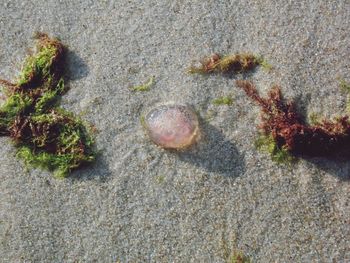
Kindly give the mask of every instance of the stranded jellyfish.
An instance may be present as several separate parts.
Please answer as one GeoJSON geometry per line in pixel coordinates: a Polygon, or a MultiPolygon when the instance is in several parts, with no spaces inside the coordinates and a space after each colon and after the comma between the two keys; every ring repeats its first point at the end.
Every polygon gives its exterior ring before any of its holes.
{"type": "Polygon", "coordinates": [[[144,125],[152,141],[156,144],[164,148],[173,149],[183,149],[193,144],[199,136],[199,123],[196,115],[189,107],[184,105],[169,104],[158,106],[147,113],[144,119],[144,125]]]}

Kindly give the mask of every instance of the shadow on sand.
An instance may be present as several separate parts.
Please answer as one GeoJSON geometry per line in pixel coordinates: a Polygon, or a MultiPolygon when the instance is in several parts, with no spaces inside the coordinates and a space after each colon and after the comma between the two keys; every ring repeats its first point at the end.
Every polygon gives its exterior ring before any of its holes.
{"type": "Polygon", "coordinates": [[[217,128],[209,124],[205,124],[201,120],[201,130],[202,128],[201,140],[192,148],[186,151],[177,153],[178,157],[182,161],[191,163],[206,170],[206,171],[220,174],[227,177],[237,177],[245,173],[245,163],[244,156],[241,154],[233,143],[225,138],[224,134],[217,128]]]}
{"type": "Polygon", "coordinates": [[[66,59],[65,64],[67,67],[65,71],[65,76],[68,81],[73,80],[78,80],[86,77],[89,73],[89,69],[87,65],[82,58],[73,51],[69,50],[68,50],[66,55],[66,59]]]}
{"type": "Polygon", "coordinates": [[[350,159],[335,158],[316,157],[312,158],[308,157],[303,159],[315,166],[319,169],[331,175],[336,177],[342,181],[345,181],[350,182],[350,159]]]}

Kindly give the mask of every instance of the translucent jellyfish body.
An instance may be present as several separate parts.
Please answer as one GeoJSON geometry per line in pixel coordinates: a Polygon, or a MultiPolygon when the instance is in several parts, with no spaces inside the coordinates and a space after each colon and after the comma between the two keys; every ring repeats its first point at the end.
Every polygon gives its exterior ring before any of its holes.
{"type": "Polygon", "coordinates": [[[158,106],[147,113],[144,119],[144,125],[151,140],[156,144],[164,148],[171,149],[183,149],[195,143],[199,136],[199,123],[196,115],[188,106],[172,104],[158,106]]]}

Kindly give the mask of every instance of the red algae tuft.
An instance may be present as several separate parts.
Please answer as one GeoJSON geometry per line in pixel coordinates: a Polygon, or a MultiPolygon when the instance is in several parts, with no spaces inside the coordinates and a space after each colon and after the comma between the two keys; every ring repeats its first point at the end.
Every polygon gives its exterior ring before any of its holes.
{"type": "Polygon", "coordinates": [[[279,87],[276,86],[271,89],[267,98],[261,97],[256,88],[251,82],[242,80],[236,82],[238,86],[243,89],[248,96],[261,107],[262,117],[262,122],[259,127],[261,132],[264,137],[269,138],[268,142],[272,147],[272,153],[280,151],[284,151],[293,155],[314,157],[327,156],[335,156],[350,157],[350,125],[349,116],[346,115],[332,120],[323,120],[313,125],[306,124],[301,115],[297,113],[293,101],[284,101],[279,87]]]}

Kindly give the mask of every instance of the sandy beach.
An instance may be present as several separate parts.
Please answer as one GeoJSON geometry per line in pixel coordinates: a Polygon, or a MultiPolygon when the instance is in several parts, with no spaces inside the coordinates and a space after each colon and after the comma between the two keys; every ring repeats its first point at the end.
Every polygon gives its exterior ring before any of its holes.
{"type": "Polygon", "coordinates": [[[47,170],[27,169],[23,161],[16,158],[16,149],[8,137],[0,137],[0,262],[230,262],[235,253],[242,252],[254,262],[350,262],[350,160],[319,158],[303,158],[293,165],[274,163],[268,154],[257,150],[254,145],[260,120],[260,109],[235,85],[235,80],[248,79],[255,83],[261,94],[267,94],[273,84],[279,85],[285,98],[296,100],[300,112],[306,117],[313,113],[326,118],[332,118],[346,113],[348,97],[339,87],[340,80],[350,81],[350,4],[349,0],[279,1],[266,0],[204,1],[162,0],[126,1],[56,1],[52,0],[12,1],[2,0],[0,4],[0,78],[16,80],[26,56],[34,44],[33,33],[39,31],[57,37],[68,47],[66,66],[66,83],[70,88],[60,105],[97,127],[96,146],[100,153],[94,165],[75,171],[67,179],[57,179],[47,170]],[[201,141],[190,150],[177,152],[161,149],[150,141],[141,124],[140,117],[155,105],[170,102],[190,105],[200,117],[201,141]],[[215,52],[222,54],[245,52],[262,55],[273,67],[269,72],[260,66],[251,72],[234,74],[190,75],[185,70],[194,62],[215,52]],[[129,88],[146,82],[152,75],[155,80],[149,91],[134,92],[129,88]],[[212,100],[224,96],[232,97],[233,105],[215,105],[212,100]]]}

